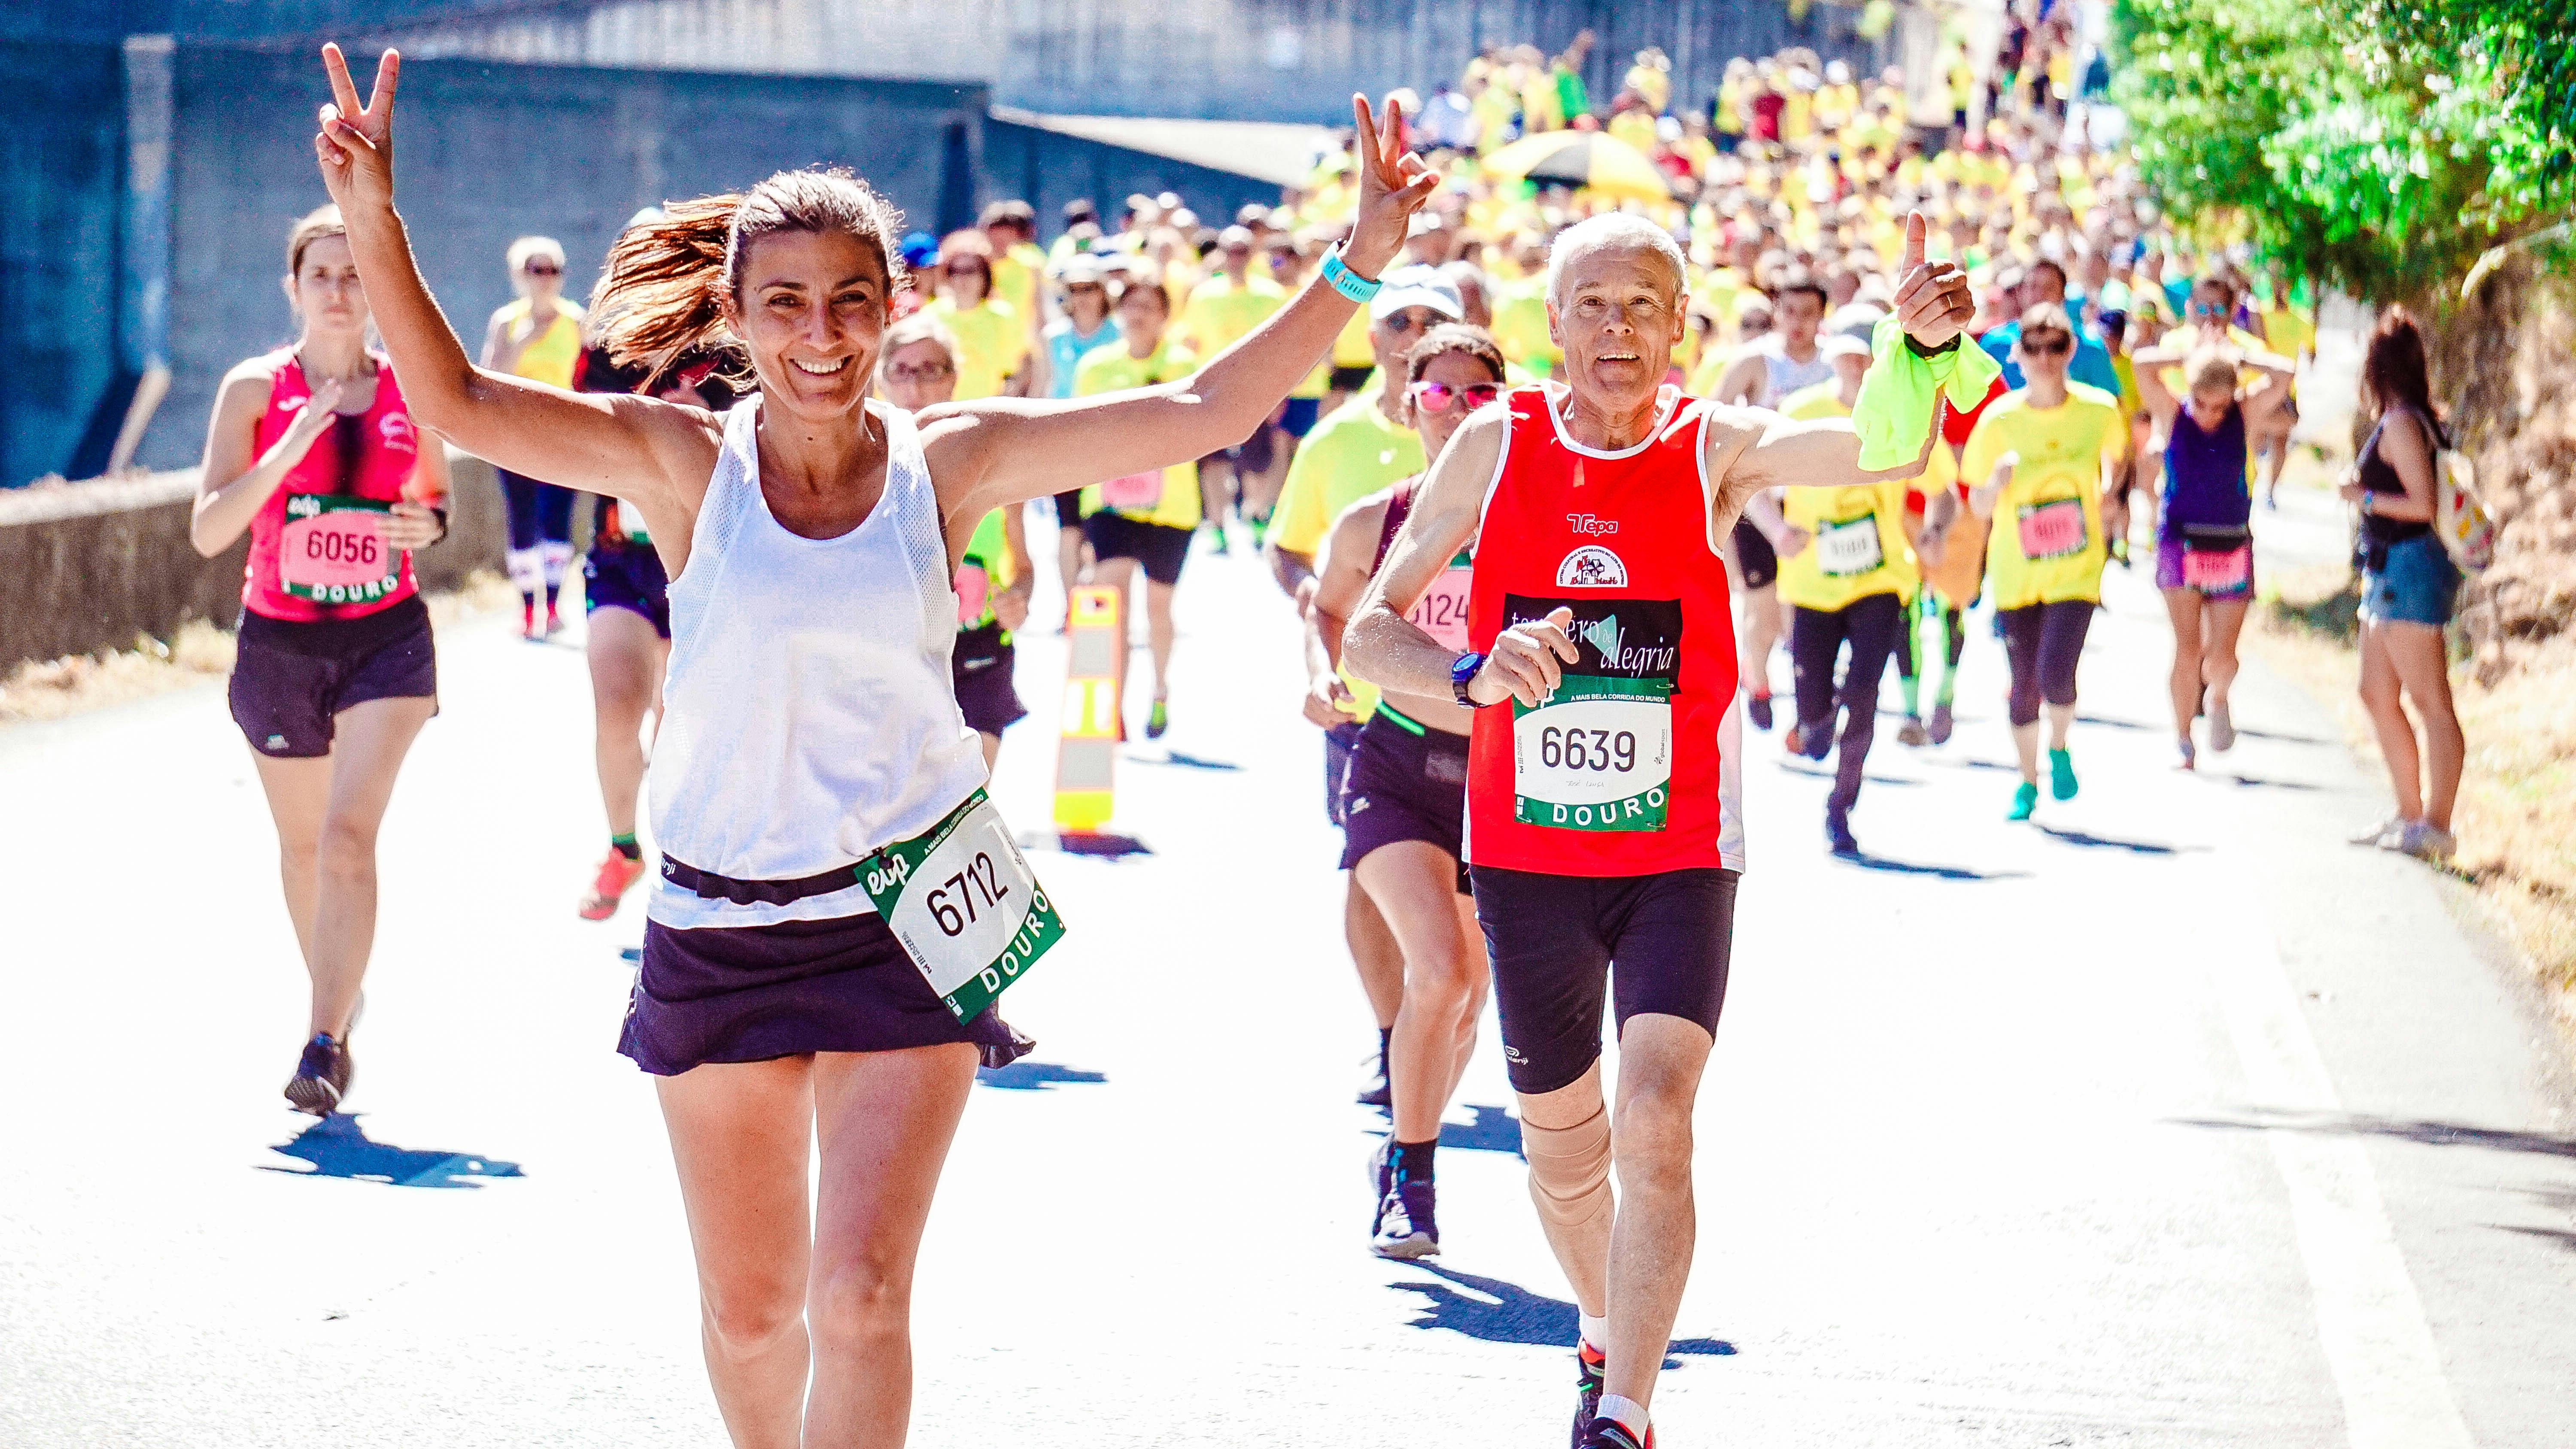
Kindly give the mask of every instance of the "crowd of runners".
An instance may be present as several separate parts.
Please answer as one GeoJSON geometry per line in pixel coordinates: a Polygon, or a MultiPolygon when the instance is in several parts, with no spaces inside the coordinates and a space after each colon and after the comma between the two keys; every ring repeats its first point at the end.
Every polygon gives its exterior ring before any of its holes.
{"type": "MultiPolygon", "coordinates": [[[[1343,831],[1346,942],[1380,1035],[1362,1096],[1391,1122],[1370,1166],[1371,1250],[1396,1259],[1439,1252],[1438,1133],[1493,995],[1536,1209],[1580,1309],[1574,1445],[1638,1449],[1692,1253],[1691,1113],[1724,995],[1746,828],[1738,803],[1748,728],[1832,769],[1827,848],[1857,853],[1854,819],[1892,665],[1906,748],[1949,743],[1964,652],[1994,646],[2005,668],[2015,821],[2074,795],[2079,663],[2106,567],[2138,548],[2170,610],[2176,763],[2233,745],[2229,692],[2255,565],[2249,522],[2286,455],[2310,317],[2292,285],[2179,241],[2076,86],[2067,37],[2036,34],[2017,73],[1954,76],[1950,130],[1908,125],[1902,85],[1800,52],[1732,65],[1708,110],[1679,110],[1662,57],[1641,53],[1602,116],[1581,89],[1582,52],[1491,51],[1425,104],[1356,105],[1349,143],[1276,204],[1203,221],[1172,195],[1069,207],[1050,246],[1017,202],[944,239],[911,231],[862,178],[810,170],[638,213],[608,251],[587,311],[563,296],[564,248],[531,235],[502,257],[516,292],[470,357],[416,271],[394,199],[392,55],[364,103],[334,48],[316,153],[332,203],[296,224],[285,253],[299,340],[227,375],[209,434],[195,537],[208,554],[251,536],[233,712],[257,757],[313,1001],[288,1100],[319,1116],[345,1101],[376,904],[375,835],[408,745],[437,710],[436,656],[409,557],[446,534],[445,441],[499,468],[526,634],[554,634],[580,494],[602,499],[581,569],[606,849],[576,909],[597,921],[646,892],[642,967],[619,1047],[659,1084],[709,1310],[708,1373],[737,1444],[899,1443],[909,1410],[905,1295],[925,1215],[974,1072],[1028,1050],[995,1001],[1062,928],[982,787],[1023,705],[1013,636],[1067,622],[1031,616],[1043,555],[1062,586],[1143,587],[1142,736],[1171,728],[1181,580],[1193,558],[1254,550],[1296,619],[1328,817],[1343,831]],[[1665,196],[1501,175],[1498,151],[1557,129],[1619,138],[1660,175],[1665,196]],[[1618,1081],[1602,1080],[1604,1012],[1620,1042],[1618,1081]]],[[[2382,415],[2353,484],[2371,516],[2368,598],[2399,706],[2458,579],[2427,534],[2437,431],[2411,326],[2396,317],[2372,339],[2365,406],[2382,415]]],[[[2431,785],[2370,841],[2438,851],[2449,806],[2437,729],[2431,785]]]]}

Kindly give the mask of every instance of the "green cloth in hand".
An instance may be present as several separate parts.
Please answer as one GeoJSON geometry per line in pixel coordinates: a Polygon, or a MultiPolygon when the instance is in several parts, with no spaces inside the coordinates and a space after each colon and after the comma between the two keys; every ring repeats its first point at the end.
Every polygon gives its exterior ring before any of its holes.
{"type": "Polygon", "coordinates": [[[1937,423],[1938,397],[1945,391],[1954,407],[1963,413],[1977,406],[2001,371],[1999,363],[1964,335],[1956,347],[1927,359],[1913,352],[1897,319],[1891,315],[1877,322],[1873,336],[1873,364],[1862,384],[1850,421],[1860,437],[1859,467],[1877,472],[1907,465],[1920,456],[1926,436],[1937,423]]]}

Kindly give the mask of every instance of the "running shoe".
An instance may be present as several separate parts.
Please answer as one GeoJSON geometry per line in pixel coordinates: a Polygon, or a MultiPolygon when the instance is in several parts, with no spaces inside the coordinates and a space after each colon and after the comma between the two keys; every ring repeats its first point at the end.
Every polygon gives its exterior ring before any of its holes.
{"type": "Polygon", "coordinates": [[[1356,1099],[1360,1105],[1385,1108],[1391,1106],[1391,1090],[1385,1057],[1382,1051],[1369,1060],[1370,1075],[1366,1077],[1356,1099]]]}
{"type": "Polygon", "coordinates": [[[1412,1260],[1440,1253],[1435,1220],[1435,1183],[1426,1178],[1395,1182],[1381,1199],[1371,1251],[1382,1258],[1412,1260]]]}
{"type": "Polygon", "coordinates": [[[1595,1418],[1577,1441],[1577,1449],[1653,1449],[1654,1439],[1650,1428],[1642,1439],[1636,1437],[1621,1421],[1605,1416],[1595,1418]]]}
{"type": "Polygon", "coordinates": [[[354,1076],[353,1060],[345,1042],[336,1042],[328,1034],[318,1033],[304,1046],[297,1069],[283,1093],[295,1110],[319,1117],[328,1117],[345,1097],[354,1076]]]}
{"type": "Polygon", "coordinates": [[[2186,771],[2196,770],[2196,747],[2193,739],[2188,733],[2177,736],[2176,743],[2179,759],[2179,768],[2186,771]]]}
{"type": "Polygon", "coordinates": [[[1222,522],[1212,525],[1213,540],[1209,552],[1214,555],[1223,556],[1230,554],[1230,547],[1227,532],[1222,522]]]}
{"type": "Polygon", "coordinates": [[[544,637],[550,639],[562,633],[565,626],[556,607],[549,604],[546,614],[544,637]]]}
{"type": "Polygon", "coordinates": [[[1769,731],[1773,726],[1772,696],[1768,693],[1755,693],[1747,696],[1746,707],[1747,716],[1758,730],[1769,731]]]}
{"type": "Polygon", "coordinates": [[[2237,740],[2229,704],[2223,700],[2212,700],[2207,707],[2209,726],[2210,746],[2213,752],[2223,753],[2231,749],[2237,740]]]}
{"type": "Polygon", "coordinates": [[[2405,822],[2397,817],[2391,816],[2373,824],[2347,838],[2352,845],[2374,847],[2383,845],[2391,836],[2401,831],[2405,822]]]}
{"type": "Polygon", "coordinates": [[[1908,714],[1901,725],[1897,737],[1901,744],[1911,747],[1921,747],[1928,742],[1929,737],[1921,719],[1916,715],[1908,714]]]}
{"type": "Polygon", "coordinates": [[[1783,737],[1785,746],[1793,753],[1818,762],[1824,761],[1830,754],[1833,742],[1830,719],[1827,724],[1811,730],[1802,723],[1791,725],[1783,737]]]}
{"type": "Polygon", "coordinates": [[[595,880],[579,906],[579,914],[582,919],[594,921],[606,920],[614,915],[624,893],[644,874],[645,866],[640,858],[631,859],[613,845],[597,869],[595,880]]]}
{"type": "Polygon", "coordinates": [[[2428,821],[2415,820],[2405,822],[2379,842],[2381,847],[2434,863],[2442,862],[2455,852],[2457,841],[2452,832],[2430,825],[2428,821]]]}
{"type": "Polygon", "coordinates": [[[1251,534],[1255,552],[1260,552],[1265,548],[1271,520],[1267,515],[1246,520],[1251,534]]]}
{"type": "Polygon", "coordinates": [[[1394,1142],[1391,1130],[1371,1151],[1369,1158],[1369,1173],[1372,1186],[1371,1205],[1382,1204],[1393,1183],[1394,1159],[1394,1142]]]}
{"type": "Polygon", "coordinates": [[[1572,1449],[1582,1449],[1587,1429],[1599,1416],[1598,1411],[1606,1380],[1606,1356],[1590,1344],[1578,1338],[1577,1410],[1572,1423],[1572,1449]]]}
{"type": "Polygon", "coordinates": [[[2062,801],[2072,799],[2077,795],[2079,786],[2072,764],[2070,751],[2063,749],[2049,749],[2048,754],[2051,792],[2055,799],[2062,801]]]}
{"type": "Polygon", "coordinates": [[[2031,818],[2039,797],[2037,783],[2026,780],[2017,785],[2011,808],[2007,816],[2008,821],[2017,822],[2026,821],[2031,818]]]}
{"type": "Polygon", "coordinates": [[[1825,832],[1832,854],[1842,857],[1856,857],[1862,852],[1849,826],[1848,809],[1829,801],[1825,815],[1825,832]]]}
{"type": "Polygon", "coordinates": [[[1160,739],[1168,729],[1168,716],[1167,701],[1158,698],[1152,702],[1145,728],[1145,734],[1148,739],[1160,739]]]}
{"type": "Polygon", "coordinates": [[[1928,732],[1930,742],[1935,745],[1945,744],[1952,735],[1954,724],[1953,706],[1947,702],[1936,705],[1931,717],[1928,732]]]}

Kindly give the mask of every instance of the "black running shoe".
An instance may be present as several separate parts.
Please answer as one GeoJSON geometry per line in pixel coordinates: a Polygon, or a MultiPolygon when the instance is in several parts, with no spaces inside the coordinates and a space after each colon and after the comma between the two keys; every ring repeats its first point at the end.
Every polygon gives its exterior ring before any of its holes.
{"type": "Polygon", "coordinates": [[[284,1089],[284,1095],[296,1110],[319,1117],[330,1116],[344,1098],[354,1077],[353,1060],[345,1042],[336,1042],[327,1034],[317,1033],[303,1049],[297,1070],[284,1089]]]}
{"type": "Polygon", "coordinates": [[[1861,855],[1860,847],[1850,828],[1848,810],[1829,801],[1825,815],[1825,831],[1831,853],[1839,857],[1851,858],[1861,855]]]}
{"type": "Polygon", "coordinates": [[[1768,694],[1748,694],[1746,704],[1747,716],[1757,729],[1767,731],[1773,728],[1772,696],[1768,694]]]}
{"type": "Polygon", "coordinates": [[[1365,1079],[1356,1099],[1358,1104],[1391,1109],[1391,1087],[1388,1075],[1385,1055],[1382,1051],[1371,1060],[1370,1075],[1365,1079]]]}
{"type": "Polygon", "coordinates": [[[1595,1418],[1578,1441],[1577,1449],[1652,1449],[1654,1441],[1650,1428],[1642,1440],[1632,1434],[1628,1428],[1618,1420],[1604,1416],[1595,1418]]]}
{"type": "Polygon", "coordinates": [[[1604,1392],[1606,1372],[1606,1357],[1578,1338],[1578,1408],[1572,1422],[1572,1449],[1583,1449],[1588,1428],[1598,1417],[1599,1404],[1604,1392]]]}
{"type": "Polygon", "coordinates": [[[1426,1178],[1394,1183],[1380,1201],[1372,1251],[1382,1258],[1409,1260],[1439,1254],[1435,1217],[1436,1197],[1434,1182],[1426,1178]]]}

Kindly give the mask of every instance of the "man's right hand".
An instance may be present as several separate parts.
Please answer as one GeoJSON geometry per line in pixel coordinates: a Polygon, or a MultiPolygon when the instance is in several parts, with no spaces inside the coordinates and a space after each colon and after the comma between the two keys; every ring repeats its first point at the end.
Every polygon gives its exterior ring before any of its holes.
{"type": "Polygon", "coordinates": [[[1498,635],[1483,665],[1468,686],[1469,697],[1480,704],[1494,704],[1508,697],[1535,709],[1561,682],[1563,665],[1577,661],[1581,653],[1569,634],[1572,610],[1560,607],[1541,620],[1518,624],[1498,635]]]}

